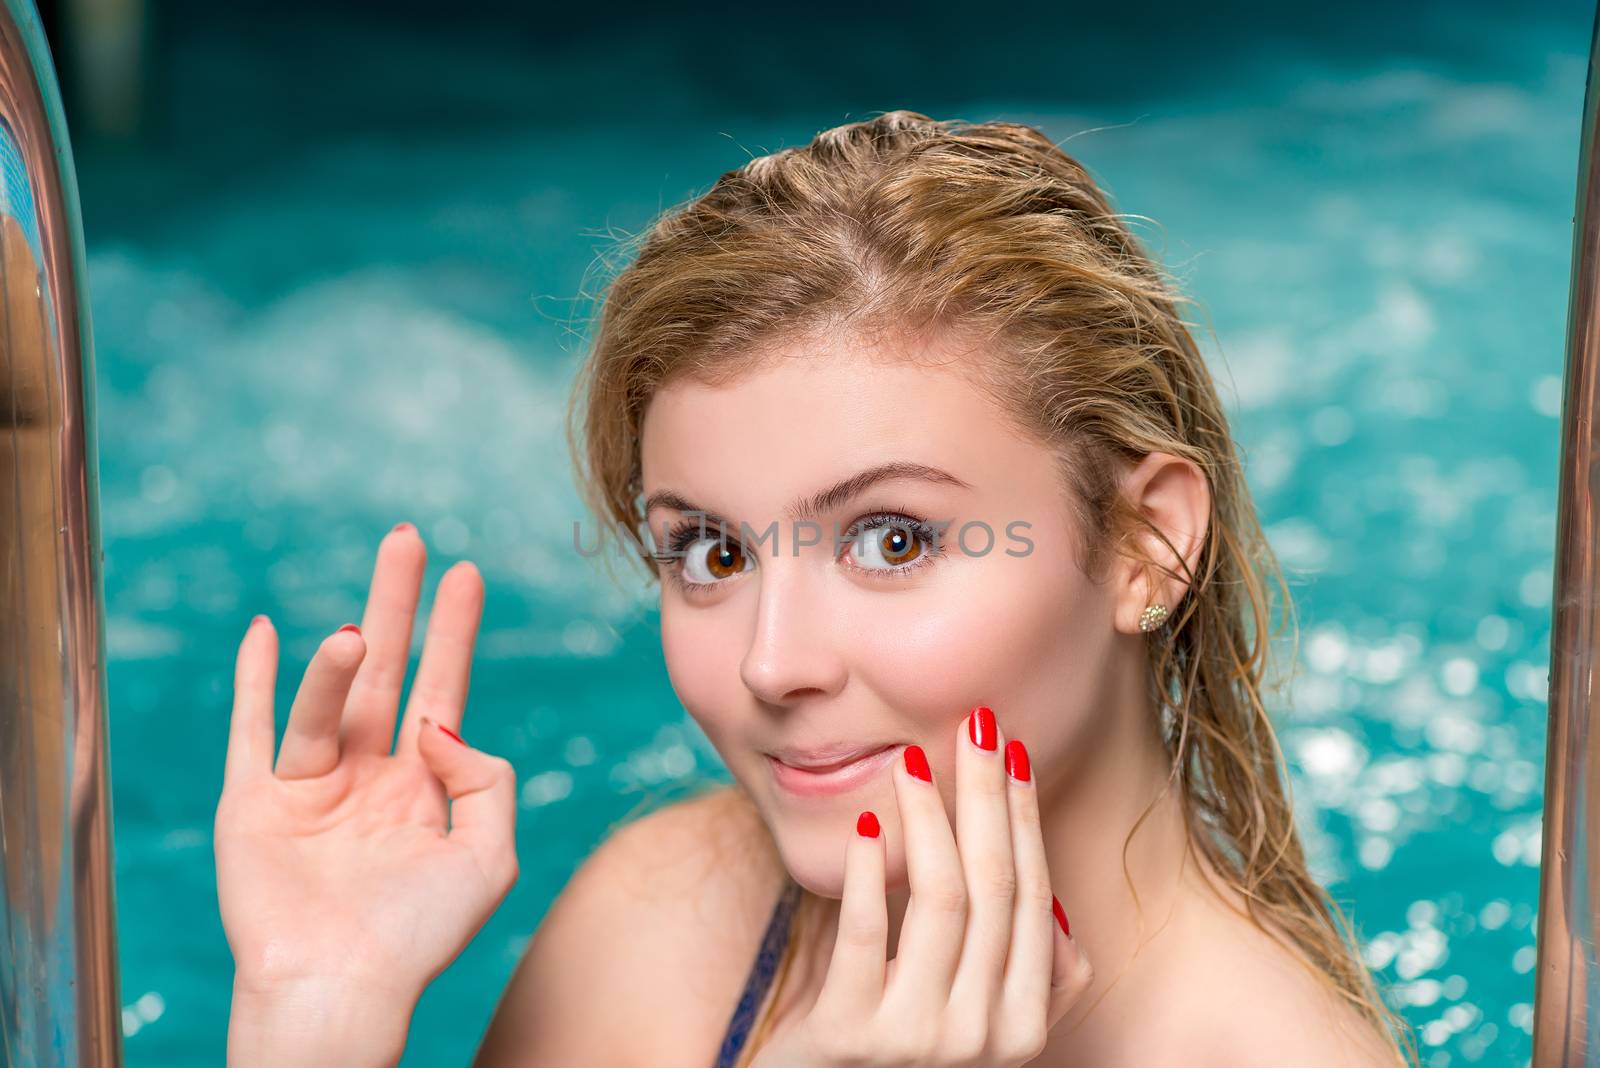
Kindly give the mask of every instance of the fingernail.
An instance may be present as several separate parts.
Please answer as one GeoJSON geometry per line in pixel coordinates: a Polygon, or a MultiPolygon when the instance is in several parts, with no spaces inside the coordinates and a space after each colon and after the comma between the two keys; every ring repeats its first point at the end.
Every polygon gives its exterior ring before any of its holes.
{"type": "Polygon", "coordinates": [[[880,831],[879,821],[872,811],[863,811],[858,818],[857,827],[857,834],[863,837],[878,838],[880,831]]]}
{"type": "Polygon", "coordinates": [[[408,529],[415,529],[413,525],[409,522],[403,521],[394,526],[391,532],[397,532],[408,529]]]}
{"type": "Polygon", "coordinates": [[[992,710],[985,706],[979,705],[969,715],[968,725],[970,738],[979,748],[990,751],[995,750],[997,733],[995,720],[992,710]]]}
{"type": "Polygon", "coordinates": [[[925,753],[921,747],[916,745],[908,745],[904,752],[904,760],[907,771],[913,776],[926,782],[931,782],[931,771],[925,753]]]}
{"type": "Polygon", "coordinates": [[[250,627],[252,627],[267,619],[267,616],[263,614],[257,614],[251,619],[250,627]]]}
{"type": "Polygon", "coordinates": [[[1006,770],[1010,776],[1019,781],[1026,782],[1030,780],[1031,773],[1029,757],[1023,743],[1017,739],[1010,739],[1005,748],[1006,770]]]}
{"type": "Polygon", "coordinates": [[[1070,930],[1065,912],[1058,898],[1053,895],[1052,898],[1053,905],[1052,906],[1054,915],[1064,934],[1070,937],[1070,930]]]}
{"type": "Polygon", "coordinates": [[[345,624],[340,627],[336,633],[351,632],[360,633],[360,627],[354,624],[345,624]]]}
{"type": "Polygon", "coordinates": [[[420,717],[420,723],[425,727],[431,726],[436,727],[442,732],[462,745],[467,745],[462,738],[448,728],[427,716],[420,717]]]}

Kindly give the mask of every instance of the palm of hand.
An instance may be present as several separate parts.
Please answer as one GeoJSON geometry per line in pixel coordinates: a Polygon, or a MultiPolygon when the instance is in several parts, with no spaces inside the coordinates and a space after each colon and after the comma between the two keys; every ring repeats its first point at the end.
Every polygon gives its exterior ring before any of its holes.
{"type": "Polygon", "coordinates": [[[449,739],[429,719],[459,723],[482,594],[474,568],[452,568],[442,581],[416,682],[394,754],[388,752],[398,694],[410,632],[421,568],[420,542],[410,530],[384,539],[366,618],[373,652],[363,657],[363,634],[338,633],[325,640],[307,670],[274,768],[271,684],[276,656],[271,627],[256,623],[241,646],[228,768],[215,822],[219,906],[236,967],[236,986],[263,991],[314,985],[328,979],[360,983],[413,998],[454,959],[503,898],[518,874],[514,840],[515,776],[508,762],[449,739]]]}

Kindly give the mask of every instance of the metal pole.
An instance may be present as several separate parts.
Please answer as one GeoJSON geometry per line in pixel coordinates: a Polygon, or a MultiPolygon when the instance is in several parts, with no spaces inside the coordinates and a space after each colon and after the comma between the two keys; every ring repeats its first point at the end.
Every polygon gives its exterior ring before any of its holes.
{"type": "Polygon", "coordinates": [[[1595,423],[1600,343],[1600,176],[1594,165],[1597,113],[1596,65],[1600,55],[1600,21],[1593,31],[1583,113],[1574,230],[1561,439],[1540,899],[1538,926],[1533,1067],[1553,1068],[1600,1063],[1600,970],[1595,943],[1597,908],[1600,904],[1599,839],[1600,755],[1594,735],[1594,687],[1600,606],[1597,543],[1600,538],[1600,440],[1595,423]]]}
{"type": "Polygon", "coordinates": [[[31,0],[5,0],[0,9],[0,1062],[7,1068],[122,1064],[121,1017],[115,938],[94,403],[94,381],[77,190],[57,83],[40,23],[31,0]]]}

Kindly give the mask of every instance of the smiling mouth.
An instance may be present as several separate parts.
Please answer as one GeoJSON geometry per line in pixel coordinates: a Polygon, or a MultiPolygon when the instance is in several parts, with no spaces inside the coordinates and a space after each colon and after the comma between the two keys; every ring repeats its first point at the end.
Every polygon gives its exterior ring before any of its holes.
{"type": "Polygon", "coordinates": [[[818,796],[839,793],[868,782],[893,761],[899,745],[892,743],[823,766],[801,767],[791,765],[769,754],[767,759],[776,783],[791,794],[807,796],[818,796]]]}
{"type": "Polygon", "coordinates": [[[883,746],[857,752],[826,763],[816,763],[804,764],[792,763],[775,756],[772,758],[787,767],[796,771],[814,774],[823,774],[834,771],[881,752],[892,747],[891,743],[883,746]]]}

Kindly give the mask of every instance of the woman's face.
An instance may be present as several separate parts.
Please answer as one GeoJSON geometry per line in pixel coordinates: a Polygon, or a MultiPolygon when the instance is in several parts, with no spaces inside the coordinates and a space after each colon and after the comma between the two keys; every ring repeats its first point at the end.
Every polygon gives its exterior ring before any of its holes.
{"type": "Polygon", "coordinates": [[[1090,583],[1074,559],[1075,526],[1048,450],[1012,429],[995,406],[954,368],[897,362],[860,343],[825,341],[789,348],[730,386],[676,382],[660,390],[647,409],[642,432],[642,470],[649,524],[658,552],[669,549],[663,531],[689,525],[686,550],[662,569],[661,620],[665,659],[675,692],[762,811],[793,877],[818,894],[840,896],[846,842],[859,812],[871,808],[885,825],[890,886],[906,886],[894,791],[886,760],[843,788],[827,788],[830,777],[776,767],[772,753],[842,747],[923,746],[952,813],[956,729],[978,703],[993,708],[1004,736],[1026,743],[1041,790],[1074,753],[1093,751],[1097,680],[1114,636],[1110,589],[1090,583]],[[876,480],[842,496],[827,490],[885,464],[917,465],[926,472],[876,480]],[[913,530],[918,520],[947,524],[938,542],[913,530]],[[808,524],[788,510],[798,502],[818,504],[808,524]],[[704,584],[686,591],[677,579],[704,584]]]}

